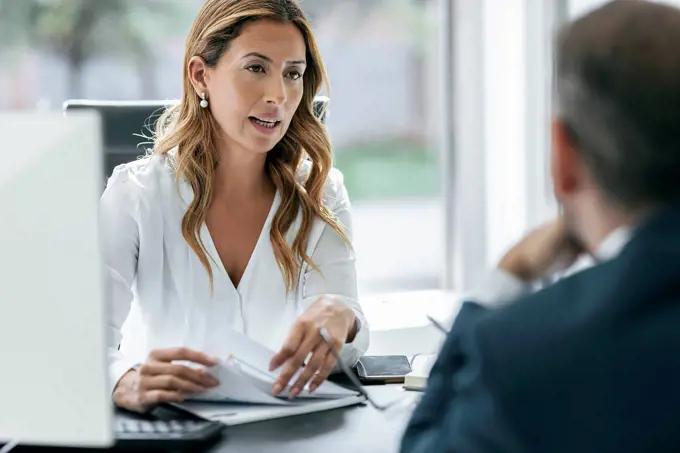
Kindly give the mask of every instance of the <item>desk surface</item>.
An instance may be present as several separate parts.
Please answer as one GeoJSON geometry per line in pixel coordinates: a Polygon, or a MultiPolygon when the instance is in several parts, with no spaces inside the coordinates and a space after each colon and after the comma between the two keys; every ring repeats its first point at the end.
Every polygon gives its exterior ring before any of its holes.
{"type": "MultiPolygon", "coordinates": [[[[241,453],[262,452],[290,453],[311,452],[338,453],[393,453],[398,452],[400,440],[413,409],[421,394],[403,390],[401,385],[366,386],[366,388],[378,403],[385,404],[398,399],[404,404],[398,404],[384,412],[380,412],[367,404],[243,425],[228,427],[220,441],[201,450],[207,453],[224,453],[237,452],[241,453]]],[[[105,451],[111,450],[97,450],[20,446],[11,452],[47,452],[52,453],[64,451],[76,452],[105,451]]],[[[118,448],[113,451],[126,451],[118,448]]]]}
{"type": "MultiPolygon", "coordinates": [[[[223,440],[207,451],[211,453],[244,452],[242,453],[257,452],[295,453],[302,452],[346,453],[392,453],[397,452],[401,436],[413,409],[413,404],[397,405],[383,413],[366,404],[352,407],[231,427],[227,428],[223,440]]],[[[419,393],[403,391],[401,385],[367,386],[371,395],[380,403],[387,403],[395,399],[404,399],[405,403],[418,401],[419,393]]]]}

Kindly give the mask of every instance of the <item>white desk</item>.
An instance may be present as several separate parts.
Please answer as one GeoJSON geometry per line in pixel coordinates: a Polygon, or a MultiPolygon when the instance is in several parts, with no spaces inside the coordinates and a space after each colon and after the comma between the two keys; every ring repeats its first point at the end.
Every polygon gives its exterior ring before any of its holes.
{"type": "Polygon", "coordinates": [[[379,355],[398,354],[410,356],[419,353],[436,353],[445,336],[427,320],[428,314],[449,327],[461,307],[461,301],[455,293],[434,290],[397,293],[362,298],[361,303],[370,326],[371,332],[371,341],[367,355],[379,355]]]}

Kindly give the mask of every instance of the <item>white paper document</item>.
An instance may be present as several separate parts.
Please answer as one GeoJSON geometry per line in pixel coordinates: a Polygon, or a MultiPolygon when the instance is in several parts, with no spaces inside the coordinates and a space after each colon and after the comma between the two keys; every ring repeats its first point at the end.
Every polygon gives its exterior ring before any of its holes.
{"type": "MultiPolygon", "coordinates": [[[[194,412],[200,407],[211,407],[219,413],[224,413],[223,404],[238,404],[241,410],[248,407],[243,405],[265,405],[270,412],[273,406],[285,406],[298,408],[317,403],[330,403],[336,407],[353,404],[363,400],[358,391],[353,391],[327,381],[323,383],[311,394],[307,386],[292,402],[288,398],[288,389],[284,390],[278,398],[272,395],[272,387],[282,370],[268,371],[269,364],[275,352],[237,332],[222,333],[219,337],[227,344],[220,349],[226,352],[226,357],[221,357],[218,365],[209,370],[218,379],[220,385],[203,393],[191,395],[186,402],[178,406],[194,412]],[[338,400],[346,400],[340,406],[338,400]],[[218,406],[213,403],[223,403],[218,406]]],[[[290,381],[289,386],[295,382],[302,369],[290,381]]]]}
{"type": "Polygon", "coordinates": [[[244,424],[280,418],[324,411],[361,404],[365,401],[364,397],[358,395],[339,399],[298,401],[285,406],[230,403],[217,403],[194,401],[177,404],[180,408],[204,419],[220,422],[229,426],[244,424]]]}

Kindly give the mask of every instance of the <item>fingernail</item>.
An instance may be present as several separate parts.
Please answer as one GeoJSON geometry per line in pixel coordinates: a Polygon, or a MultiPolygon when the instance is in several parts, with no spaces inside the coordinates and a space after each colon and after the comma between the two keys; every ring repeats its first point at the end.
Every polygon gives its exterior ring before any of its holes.
{"type": "Polygon", "coordinates": [[[295,387],[290,394],[291,398],[292,399],[298,396],[300,392],[300,388],[299,387],[295,387]]]}
{"type": "Polygon", "coordinates": [[[315,383],[313,383],[309,385],[309,392],[312,393],[317,389],[318,385],[315,383]]]}
{"type": "Polygon", "coordinates": [[[283,385],[281,383],[277,382],[274,386],[273,389],[273,393],[274,395],[278,395],[283,389],[283,385]]]}

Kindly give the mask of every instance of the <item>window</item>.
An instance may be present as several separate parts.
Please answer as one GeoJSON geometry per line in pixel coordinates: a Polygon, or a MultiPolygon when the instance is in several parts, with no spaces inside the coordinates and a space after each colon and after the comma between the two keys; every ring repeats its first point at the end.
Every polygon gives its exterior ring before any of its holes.
{"type": "Polygon", "coordinates": [[[481,2],[477,0],[460,0],[455,2],[452,47],[454,63],[454,155],[455,179],[458,190],[454,201],[455,221],[450,227],[454,229],[456,238],[455,289],[463,292],[479,288],[489,267],[494,266],[505,251],[533,226],[555,215],[556,207],[551,193],[548,168],[550,143],[549,139],[551,46],[559,0],[536,2],[528,0],[504,0],[500,2],[481,2]]]}
{"type": "MultiPolygon", "coordinates": [[[[311,19],[331,80],[331,100],[327,124],[334,145],[336,166],[343,172],[354,210],[354,228],[360,291],[366,293],[439,288],[442,275],[443,237],[438,148],[439,84],[437,16],[438,0],[306,0],[301,3],[311,19]]],[[[0,0],[0,108],[59,110],[64,100],[76,98],[111,100],[174,99],[180,96],[184,41],[194,15],[204,0],[51,0],[0,0]]]]}
{"type": "Polygon", "coordinates": [[[438,89],[439,73],[437,65],[437,1],[395,0],[307,0],[301,4],[311,18],[328,71],[331,85],[330,114],[327,123],[336,155],[336,165],[343,173],[353,206],[355,242],[360,291],[365,293],[439,288],[441,281],[443,219],[440,198],[439,158],[437,144],[438,89]]]}

